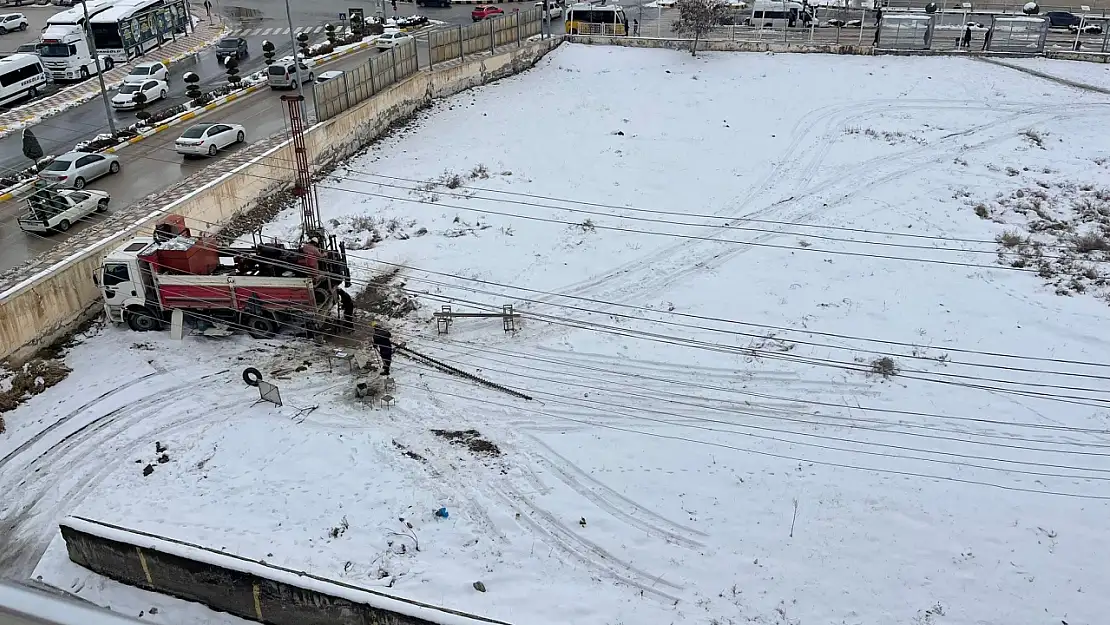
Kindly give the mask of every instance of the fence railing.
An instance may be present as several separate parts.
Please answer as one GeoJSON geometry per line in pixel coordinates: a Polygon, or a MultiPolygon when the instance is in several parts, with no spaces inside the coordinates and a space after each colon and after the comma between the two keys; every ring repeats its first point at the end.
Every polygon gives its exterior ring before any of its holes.
{"type": "Polygon", "coordinates": [[[366,63],[345,72],[340,76],[313,86],[313,94],[318,121],[327,120],[352,107],[368,99],[385,88],[416,73],[419,69],[416,42],[413,38],[391,48],[388,52],[371,57],[366,63]]]}
{"type": "Polygon", "coordinates": [[[490,51],[499,46],[521,41],[541,33],[541,9],[529,9],[478,22],[468,26],[460,26],[454,29],[431,32],[428,38],[430,65],[451,60],[464,58],[468,54],[490,51]]]}

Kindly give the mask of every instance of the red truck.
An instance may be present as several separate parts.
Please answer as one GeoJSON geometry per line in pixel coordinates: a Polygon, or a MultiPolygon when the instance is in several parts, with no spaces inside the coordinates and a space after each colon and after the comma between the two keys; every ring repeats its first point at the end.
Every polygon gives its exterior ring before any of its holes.
{"type": "Polygon", "coordinates": [[[286,328],[310,332],[332,327],[338,303],[347,311],[351,308],[350,296],[339,287],[351,283],[344,246],[335,244],[335,237],[318,234],[290,248],[278,243],[258,243],[252,246],[220,247],[215,238],[202,234],[193,237],[180,216],[169,216],[155,228],[153,237],[136,237],[109,253],[95,279],[101,291],[108,318],[116,323],[125,323],[135,331],[160,330],[179,309],[193,322],[224,323],[247,330],[253,337],[269,337],[286,328]]]}

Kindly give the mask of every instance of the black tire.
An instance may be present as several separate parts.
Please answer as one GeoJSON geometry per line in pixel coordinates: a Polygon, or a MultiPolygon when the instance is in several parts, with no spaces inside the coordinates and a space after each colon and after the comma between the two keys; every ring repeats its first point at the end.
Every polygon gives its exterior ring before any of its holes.
{"type": "Polygon", "coordinates": [[[20,27],[20,31],[26,31],[28,27],[28,24],[22,24],[20,27]]]}
{"type": "Polygon", "coordinates": [[[298,86],[299,86],[297,81],[293,79],[290,86],[290,90],[297,90],[298,86]]]}
{"type": "Polygon", "coordinates": [[[90,74],[87,67],[82,67],[80,71],[80,78],[83,80],[89,78],[90,74]]]}
{"type": "Polygon", "coordinates": [[[76,177],[73,182],[73,189],[80,190],[84,188],[86,183],[85,179],[82,177],[76,177]]]}
{"type": "Polygon", "coordinates": [[[65,232],[69,230],[72,224],[67,220],[63,220],[58,224],[57,229],[60,232],[65,232]]]}
{"type": "Polygon", "coordinates": [[[258,339],[266,339],[271,338],[278,332],[278,327],[275,321],[268,317],[262,316],[250,316],[245,323],[249,335],[253,338],[258,339]]]}
{"type": "Polygon", "coordinates": [[[165,91],[164,89],[160,91],[160,95],[159,99],[164,99],[166,96],[166,89],[165,91]]]}
{"type": "Polygon", "coordinates": [[[31,87],[28,92],[30,97],[34,98],[38,96],[38,91],[37,87],[31,87]]]}
{"type": "Polygon", "coordinates": [[[162,325],[160,321],[146,309],[143,308],[130,311],[126,314],[126,320],[129,327],[134,331],[140,332],[155,331],[160,330],[162,325]]]}
{"type": "Polygon", "coordinates": [[[212,157],[216,156],[218,152],[218,147],[214,144],[213,144],[209,147],[208,151],[208,155],[212,157]]]}
{"type": "Polygon", "coordinates": [[[114,174],[119,173],[121,167],[119,161],[115,161],[110,164],[109,171],[110,174],[114,174]]]}
{"type": "Polygon", "coordinates": [[[106,59],[105,58],[104,66],[105,70],[110,70],[114,68],[114,60],[110,57],[106,59]]]}
{"type": "Polygon", "coordinates": [[[106,198],[98,201],[96,211],[102,213],[107,211],[109,204],[109,200],[106,198]]]}
{"type": "Polygon", "coordinates": [[[0,27],[0,35],[3,35],[8,33],[7,29],[3,27],[0,27]]]}
{"type": "Polygon", "coordinates": [[[257,368],[249,367],[244,370],[242,376],[245,383],[250,386],[257,387],[262,379],[262,374],[257,368]]]}
{"type": "Polygon", "coordinates": [[[245,140],[245,134],[242,130],[237,133],[236,142],[239,143],[243,143],[245,140]]]}

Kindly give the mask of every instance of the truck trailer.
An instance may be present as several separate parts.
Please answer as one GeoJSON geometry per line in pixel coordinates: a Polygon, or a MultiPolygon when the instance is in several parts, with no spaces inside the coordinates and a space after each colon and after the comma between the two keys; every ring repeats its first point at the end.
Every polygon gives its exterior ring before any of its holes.
{"type": "Polygon", "coordinates": [[[277,242],[259,243],[249,246],[221,246],[216,238],[204,234],[192,235],[181,216],[170,216],[156,227],[152,237],[135,237],[109,253],[96,277],[108,319],[115,323],[125,323],[134,331],[150,331],[162,329],[176,310],[181,310],[187,320],[195,324],[223,323],[243,329],[256,338],[270,337],[284,329],[313,333],[336,328],[338,304],[342,304],[345,311],[350,308],[350,297],[339,287],[351,284],[345,249],[331,236],[316,234],[297,245],[287,246],[277,242]]]}

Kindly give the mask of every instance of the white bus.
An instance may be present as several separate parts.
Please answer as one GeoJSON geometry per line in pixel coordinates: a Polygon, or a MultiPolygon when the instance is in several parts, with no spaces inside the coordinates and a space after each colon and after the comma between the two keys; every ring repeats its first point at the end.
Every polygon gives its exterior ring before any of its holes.
{"type": "Polygon", "coordinates": [[[24,97],[34,97],[47,82],[47,77],[37,55],[27,54],[13,54],[0,60],[0,105],[5,105],[24,97]]]}
{"type": "MultiPolygon", "coordinates": [[[[43,64],[55,81],[74,80],[81,80],[96,73],[96,65],[91,54],[86,36],[84,12],[80,6],[56,14],[47,20],[47,25],[42,33],[39,51],[43,64]]],[[[88,13],[91,18],[111,8],[119,0],[95,0],[88,3],[88,13]]],[[[112,63],[110,57],[102,57],[102,69],[111,69],[112,63]]]]}
{"type": "Polygon", "coordinates": [[[138,33],[131,26],[133,18],[166,5],[165,0],[120,0],[116,5],[90,18],[89,23],[95,46],[99,54],[107,55],[117,63],[125,63],[131,58],[140,55],[162,43],[165,39],[160,34],[149,28],[144,32],[138,33]]]}

